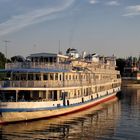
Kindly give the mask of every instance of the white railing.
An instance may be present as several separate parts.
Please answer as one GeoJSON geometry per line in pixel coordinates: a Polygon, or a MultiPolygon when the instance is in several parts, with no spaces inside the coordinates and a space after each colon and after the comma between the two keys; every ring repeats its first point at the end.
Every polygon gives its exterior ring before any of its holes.
{"type": "MultiPolygon", "coordinates": [[[[52,69],[56,69],[63,70],[61,69],[71,70],[72,68],[72,64],[67,64],[53,63],[37,62],[18,62],[14,63],[6,63],[5,67],[6,69],[21,68],[45,68],[52,69]]],[[[99,73],[108,73],[115,74],[119,74],[119,72],[114,70],[115,69],[103,68],[99,68],[98,66],[94,65],[91,64],[91,67],[89,68],[92,72],[99,73]]]]}
{"type": "Polygon", "coordinates": [[[63,87],[78,86],[89,86],[93,85],[106,83],[109,82],[116,83],[120,82],[119,78],[117,81],[117,79],[114,81],[110,80],[90,81],[92,82],[88,81],[83,81],[85,80],[79,81],[75,81],[77,80],[73,81],[72,80],[66,81],[55,81],[51,80],[47,81],[0,81],[0,87],[10,87],[8,88],[15,87],[20,87],[18,88],[22,87],[25,88],[23,87],[27,88],[25,87],[32,88],[42,88],[47,87],[45,88],[63,87]]]}
{"type": "Polygon", "coordinates": [[[62,69],[66,69],[67,70],[72,69],[72,66],[69,64],[65,64],[55,63],[51,63],[37,62],[17,62],[15,63],[6,63],[5,67],[6,69],[19,68],[44,68],[53,69],[57,69],[61,70],[62,69]]]}

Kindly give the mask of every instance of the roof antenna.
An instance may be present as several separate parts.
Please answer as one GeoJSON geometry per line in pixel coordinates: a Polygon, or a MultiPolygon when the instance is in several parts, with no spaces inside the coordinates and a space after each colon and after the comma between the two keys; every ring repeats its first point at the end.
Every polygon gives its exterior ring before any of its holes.
{"type": "Polygon", "coordinates": [[[59,47],[58,54],[62,54],[62,53],[60,49],[60,39],[59,42],[59,47]]]}
{"type": "Polygon", "coordinates": [[[5,44],[5,53],[6,57],[5,55],[7,61],[7,56],[8,58],[7,53],[8,43],[12,42],[8,40],[3,40],[3,41],[5,44]]]}

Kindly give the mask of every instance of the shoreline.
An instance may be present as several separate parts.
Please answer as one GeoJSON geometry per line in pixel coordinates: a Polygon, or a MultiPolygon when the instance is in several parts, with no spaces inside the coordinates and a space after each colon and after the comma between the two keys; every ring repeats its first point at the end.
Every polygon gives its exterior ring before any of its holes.
{"type": "Polygon", "coordinates": [[[138,80],[122,80],[122,87],[129,87],[136,88],[140,88],[140,81],[138,80]]]}
{"type": "Polygon", "coordinates": [[[123,84],[122,82],[122,87],[129,87],[136,88],[140,88],[140,84],[123,84]]]}

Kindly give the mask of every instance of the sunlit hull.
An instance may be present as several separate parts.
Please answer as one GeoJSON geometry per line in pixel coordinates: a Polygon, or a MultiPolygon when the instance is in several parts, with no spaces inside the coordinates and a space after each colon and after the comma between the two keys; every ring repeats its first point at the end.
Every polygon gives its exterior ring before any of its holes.
{"type": "MultiPolygon", "coordinates": [[[[56,117],[58,116],[65,115],[83,110],[84,110],[97,105],[104,102],[108,101],[112,99],[116,96],[116,93],[120,91],[120,87],[116,88],[113,90],[112,88],[112,93],[110,89],[110,93],[102,96],[100,93],[100,97],[96,98],[92,97],[91,99],[91,95],[83,98],[84,101],[81,100],[81,98],[77,98],[79,99],[75,100],[75,103],[68,105],[67,102],[65,106],[61,105],[56,107],[44,107],[45,102],[33,102],[34,105],[33,107],[30,107],[32,103],[32,102],[19,102],[11,103],[12,109],[10,106],[10,102],[5,103],[1,103],[1,111],[0,124],[10,123],[15,122],[24,121],[35,120],[39,119],[56,117]],[[20,107],[17,107],[18,106],[20,107]]],[[[71,103],[70,99],[69,102],[71,103]]],[[[108,91],[103,91],[106,92],[108,91]]]]}

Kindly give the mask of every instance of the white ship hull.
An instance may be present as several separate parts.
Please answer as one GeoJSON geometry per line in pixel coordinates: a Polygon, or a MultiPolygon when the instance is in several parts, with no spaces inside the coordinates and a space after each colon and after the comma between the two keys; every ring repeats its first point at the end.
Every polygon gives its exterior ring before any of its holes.
{"type": "Polygon", "coordinates": [[[62,100],[58,101],[52,101],[44,102],[46,101],[38,102],[4,102],[0,104],[2,112],[1,115],[0,120],[0,124],[23,121],[34,120],[44,118],[49,118],[64,115],[80,111],[97,105],[101,103],[105,102],[114,98],[116,94],[116,93],[120,91],[120,87],[118,87],[116,88],[101,92],[98,93],[98,97],[95,96],[95,93],[94,95],[86,96],[82,98],[81,97],[74,99],[69,99],[69,102],[66,98],[66,105],[64,106],[62,100]],[[68,106],[68,101],[69,103],[69,105],[68,106]],[[59,103],[59,107],[58,105],[59,103]]]}

